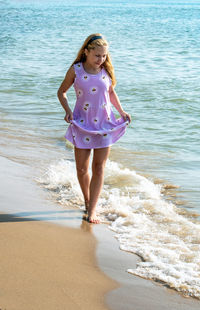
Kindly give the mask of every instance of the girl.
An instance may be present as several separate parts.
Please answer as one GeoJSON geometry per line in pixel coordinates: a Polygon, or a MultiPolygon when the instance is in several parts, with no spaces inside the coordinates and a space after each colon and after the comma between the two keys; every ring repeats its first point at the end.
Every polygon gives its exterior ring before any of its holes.
{"type": "Polygon", "coordinates": [[[110,150],[110,145],[114,143],[124,134],[126,126],[131,120],[130,115],[123,110],[117,95],[114,89],[116,82],[113,68],[108,50],[108,43],[100,33],[90,35],[86,40],[78,53],[77,57],[67,72],[65,77],[58,91],[58,98],[66,113],[64,120],[70,124],[65,137],[75,146],[75,157],[78,180],[84,197],[86,210],[88,213],[88,221],[91,223],[99,223],[95,210],[100,193],[103,185],[104,169],[110,150]],[[66,93],[73,83],[77,99],[73,114],[68,104],[66,93]],[[91,180],[88,172],[91,149],[93,149],[92,174],[91,180]],[[116,119],[111,109],[111,102],[122,117],[120,119],[116,119]]]}

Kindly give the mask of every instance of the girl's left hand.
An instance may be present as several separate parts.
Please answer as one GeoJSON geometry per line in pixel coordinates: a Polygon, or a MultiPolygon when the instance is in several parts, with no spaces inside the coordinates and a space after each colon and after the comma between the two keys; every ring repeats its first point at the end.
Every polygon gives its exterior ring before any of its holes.
{"type": "Polygon", "coordinates": [[[125,119],[123,120],[128,120],[130,124],[131,120],[131,116],[127,113],[124,111],[121,113],[119,114],[125,119]]]}

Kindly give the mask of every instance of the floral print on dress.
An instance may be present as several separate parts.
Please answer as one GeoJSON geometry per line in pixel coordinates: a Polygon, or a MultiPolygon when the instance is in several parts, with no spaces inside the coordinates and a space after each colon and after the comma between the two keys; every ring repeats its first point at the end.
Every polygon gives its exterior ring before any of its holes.
{"type": "Polygon", "coordinates": [[[98,117],[94,117],[93,120],[94,123],[97,124],[99,123],[99,118],[98,117]]]}
{"type": "Polygon", "coordinates": [[[98,87],[96,86],[92,86],[90,89],[90,94],[95,95],[96,95],[98,91],[98,87]]]}
{"type": "Polygon", "coordinates": [[[83,125],[85,123],[85,119],[83,118],[82,117],[79,121],[79,123],[83,125]]]}
{"type": "Polygon", "coordinates": [[[83,106],[83,110],[86,112],[87,112],[90,106],[90,103],[89,102],[85,102],[83,106]]]}
{"type": "Polygon", "coordinates": [[[103,139],[107,139],[109,136],[109,134],[107,133],[105,133],[101,136],[103,136],[103,139]]]}
{"type": "Polygon", "coordinates": [[[83,91],[80,89],[77,90],[77,95],[79,98],[83,96],[83,91]]]}
{"type": "Polygon", "coordinates": [[[107,147],[115,143],[124,133],[127,126],[126,121],[122,118],[117,119],[112,111],[109,92],[109,88],[112,82],[104,67],[97,75],[87,73],[84,69],[82,62],[77,64],[73,65],[76,76],[76,78],[73,85],[76,93],[76,102],[73,114],[73,119],[69,126],[65,137],[78,148],[83,149],[95,149],[107,147]]]}
{"type": "Polygon", "coordinates": [[[83,140],[85,144],[87,144],[91,143],[91,137],[89,136],[85,136],[83,140]]]}
{"type": "Polygon", "coordinates": [[[81,79],[86,82],[88,82],[90,78],[89,77],[87,74],[84,74],[84,76],[83,74],[81,79]]]}

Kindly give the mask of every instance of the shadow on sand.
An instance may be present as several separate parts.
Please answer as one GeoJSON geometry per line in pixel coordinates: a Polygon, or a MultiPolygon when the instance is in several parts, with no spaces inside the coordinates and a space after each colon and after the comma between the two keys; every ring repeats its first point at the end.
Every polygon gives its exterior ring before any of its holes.
{"type": "Polygon", "coordinates": [[[0,216],[0,223],[7,222],[15,222],[34,221],[56,221],[61,220],[59,221],[70,220],[82,220],[83,218],[83,211],[79,210],[64,210],[58,211],[60,210],[57,210],[53,211],[43,211],[25,212],[21,212],[10,214],[1,213],[0,216]]]}

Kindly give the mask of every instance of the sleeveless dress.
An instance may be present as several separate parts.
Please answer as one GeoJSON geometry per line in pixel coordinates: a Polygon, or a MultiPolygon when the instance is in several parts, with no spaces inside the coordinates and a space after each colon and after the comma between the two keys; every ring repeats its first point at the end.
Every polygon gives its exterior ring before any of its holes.
{"type": "Polygon", "coordinates": [[[77,101],[73,113],[73,118],[67,130],[65,137],[68,140],[76,147],[82,149],[94,149],[107,147],[115,143],[125,132],[126,126],[128,125],[128,121],[126,121],[122,118],[116,119],[111,108],[109,93],[109,88],[112,83],[108,74],[103,67],[97,75],[90,74],[85,71],[82,63],[78,63],[73,65],[75,72],[74,88],[76,93],[77,101]]]}

